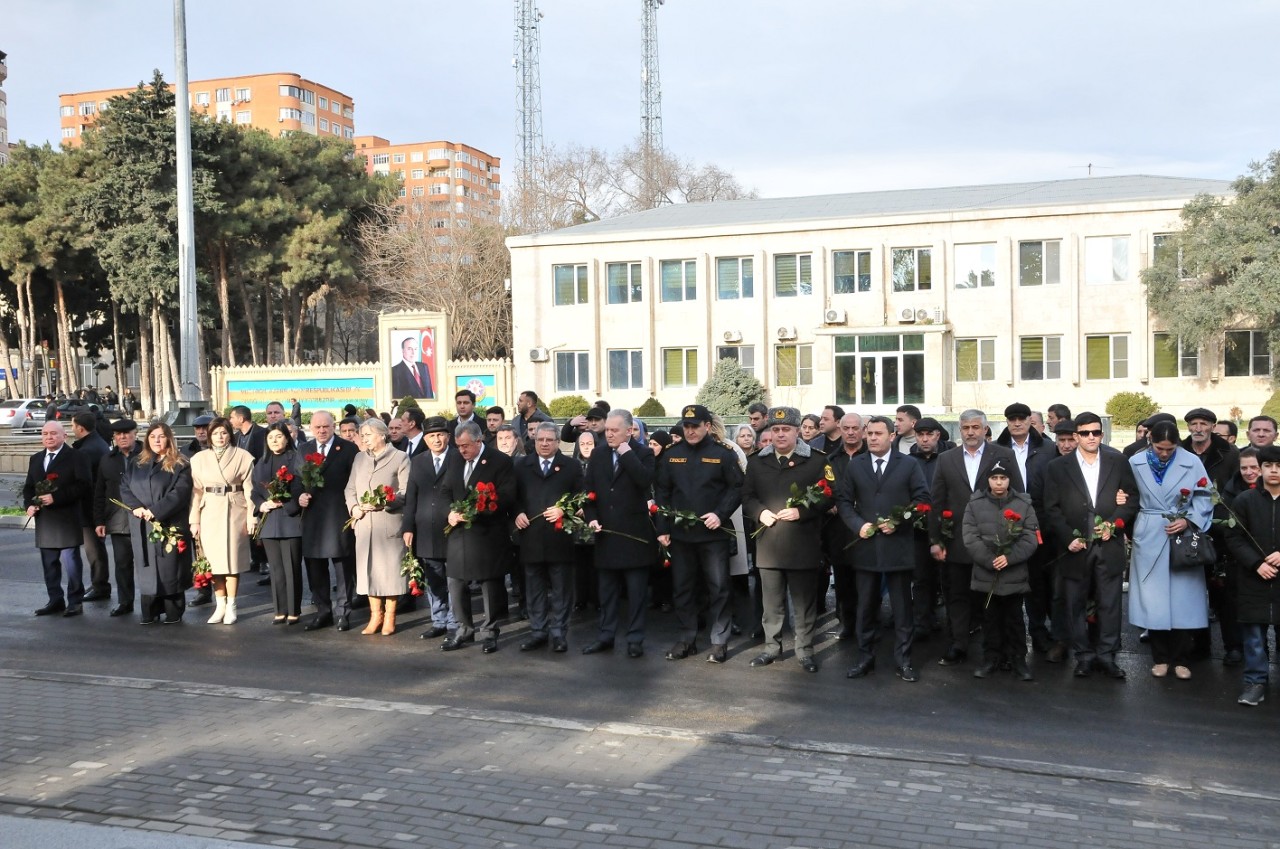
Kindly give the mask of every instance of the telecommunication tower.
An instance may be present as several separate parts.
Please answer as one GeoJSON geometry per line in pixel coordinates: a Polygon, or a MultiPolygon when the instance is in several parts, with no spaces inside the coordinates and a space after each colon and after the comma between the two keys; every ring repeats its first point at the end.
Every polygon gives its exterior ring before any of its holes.
{"type": "Polygon", "coordinates": [[[648,200],[654,206],[660,202],[657,196],[657,160],[663,150],[663,136],[657,29],[657,10],[666,0],[642,0],[642,144],[648,200]]]}
{"type": "Polygon", "coordinates": [[[534,0],[515,0],[515,40],[513,62],[517,79],[517,126],[515,171],[521,216],[527,222],[533,211],[530,205],[536,191],[538,170],[543,151],[540,75],[539,67],[540,57],[539,23],[543,16],[536,6],[534,0]]]}

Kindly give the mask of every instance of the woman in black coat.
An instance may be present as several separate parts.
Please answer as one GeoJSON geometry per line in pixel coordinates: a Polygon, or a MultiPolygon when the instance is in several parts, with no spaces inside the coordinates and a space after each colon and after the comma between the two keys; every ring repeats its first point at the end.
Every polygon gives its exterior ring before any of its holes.
{"type": "Polygon", "coordinates": [[[252,500],[261,517],[260,539],[264,547],[271,570],[271,583],[275,614],[272,624],[294,624],[299,621],[302,595],[302,562],[301,549],[302,525],[299,498],[303,491],[302,477],[300,471],[302,463],[286,421],[278,421],[266,428],[267,451],[254,466],[252,500]],[[285,498],[272,498],[269,487],[273,480],[278,482],[277,490],[289,493],[285,498]]]}
{"type": "Polygon", "coordinates": [[[126,466],[121,482],[121,501],[131,509],[130,531],[135,563],[135,580],[141,599],[141,625],[153,624],[162,610],[165,624],[180,623],[185,607],[184,591],[192,585],[192,557],[188,520],[193,486],[189,461],[179,452],[171,429],[165,423],[154,423],[147,429],[140,455],[126,466]],[[162,538],[156,542],[151,539],[153,529],[161,531],[162,538]]]}

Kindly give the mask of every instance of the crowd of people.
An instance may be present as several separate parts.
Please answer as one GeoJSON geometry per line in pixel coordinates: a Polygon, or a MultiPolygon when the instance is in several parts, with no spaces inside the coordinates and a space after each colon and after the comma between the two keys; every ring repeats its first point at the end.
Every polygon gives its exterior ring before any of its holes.
{"type": "Polygon", "coordinates": [[[431,624],[421,635],[451,653],[479,641],[482,654],[500,650],[500,628],[515,615],[529,618],[518,650],[567,652],[571,612],[594,604],[599,618],[581,653],[604,653],[624,642],[629,658],[644,656],[648,610],[673,611],[678,635],[665,657],[726,663],[736,633],[763,644],[749,664],[760,668],[782,660],[787,630],[800,668],[816,673],[815,630],[832,582],[841,638],[856,647],[849,679],[875,672],[879,634],[891,635],[894,672],[904,682],[919,680],[919,645],[940,637],[939,666],[964,667],[980,631],[972,675],[1033,680],[1027,647],[1050,663],[1073,662],[1073,676],[1127,677],[1117,660],[1125,592],[1129,619],[1150,645],[1152,676],[1191,679],[1193,663],[1208,657],[1210,621],[1218,622],[1226,666],[1244,666],[1240,704],[1255,706],[1266,696],[1268,627],[1276,623],[1280,561],[1280,456],[1275,419],[1250,419],[1243,448],[1237,426],[1200,407],[1185,414],[1185,439],[1173,414],[1160,413],[1141,423],[1136,441],[1121,452],[1105,444],[1102,418],[1053,404],[1044,417],[1021,402],[1006,406],[999,435],[980,409],[960,413],[954,445],[942,423],[905,404],[892,416],[863,416],[830,404],[817,414],[753,404],[746,423],[730,428],[701,404],[685,405],[674,428],[649,430],[628,411],[599,403],[560,426],[539,410],[536,392],[521,392],[513,419],[497,406],[478,414],[472,392],[460,390],[451,420],[410,407],[393,416],[368,410],[316,411],[303,434],[300,406],[267,405],[265,428],[246,406],[195,421],[195,438],[181,446],[168,424],[116,420],[108,446],[92,413],[73,417],[71,446],[62,423],[46,421],[23,488],[50,599],[35,615],[80,616],[85,601],[111,599],[110,540],[118,617],[138,613],[142,625],[181,623],[187,605],[214,604],[208,624],[236,624],[239,583],[257,569],[271,586],[275,625],[348,631],[355,610],[369,608],[363,635],[392,636],[404,611],[428,604],[431,624]],[[303,623],[304,586],[315,613],[303,623]],[[83,584],[82,547],[89,561],[89,588],[83,584]]]}

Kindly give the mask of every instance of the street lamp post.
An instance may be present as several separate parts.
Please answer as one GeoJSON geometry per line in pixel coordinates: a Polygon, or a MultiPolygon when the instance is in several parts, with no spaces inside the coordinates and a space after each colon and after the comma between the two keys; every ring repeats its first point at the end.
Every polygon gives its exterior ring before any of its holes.
{"type": "Polygon", "coordinates": [[[199,375],[198,321],[194,245],[194,212],[191,143],[191,135],[185,18],[185,0],[174,0],[175,90],[177,174],[177,213],[178,223],[180,338],[180,382],[178,404],[178,421],[185,424],[206,407],[206,401],[202,397],[199,375]]]}

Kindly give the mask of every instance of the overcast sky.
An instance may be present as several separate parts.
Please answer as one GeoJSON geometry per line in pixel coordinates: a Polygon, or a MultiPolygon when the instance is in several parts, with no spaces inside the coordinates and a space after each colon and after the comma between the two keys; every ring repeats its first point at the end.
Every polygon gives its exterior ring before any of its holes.
{"type": "MultiPolygon", "coordinates": [[[[1090,162],[1096,175],[1140,173],[1233,179],[1280,144],[1280,93],[1274,62],[1280,7],[1274,0],[1080,0],[1052,3],[1016,0],[669,0],[658,13],[666,148],[685,159],[717,163],[766,196],[1083,177],[1090,162]]],[[[187,0],[190,78],[292,71],[355,97],[356,132],[406,142],[440,139],[465,142],[510,161],[515,134],[512,0],[382,0],[372,3],[313,0],[187,0]]],[[[8,53],[9,139],[57,143],[59,93],[137,84],[157,68],[174,78],[171,0],[0,0],[0,49],[8,53]]],[[[540,0],[543,125],[545,142],[619,148],[640,133],[640,0],[540,0]]]]}

